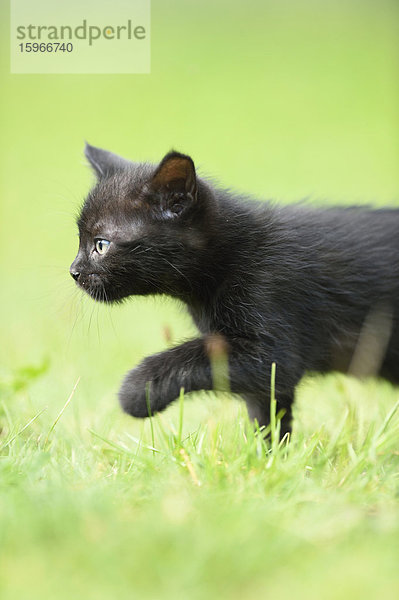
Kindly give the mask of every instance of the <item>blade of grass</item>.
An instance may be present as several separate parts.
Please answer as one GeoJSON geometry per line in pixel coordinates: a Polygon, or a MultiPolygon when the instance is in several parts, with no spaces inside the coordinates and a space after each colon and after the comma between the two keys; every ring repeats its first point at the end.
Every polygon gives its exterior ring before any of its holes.
{"type": "Polygon", "coordinates": [[[49,430],[44,443],[44,448],[46,447],[50,436],[57,424],[65,410],[71,401],[73,397],[78,385],[80,381],[80,376],[79,376],[67,400],[62,408],[59,413],[49,430]]]}
{"type": "Polygon", "coordinates": [[[276,368],[276,364],[274,361],[271,366],[271,371],[270,394],[271,395],[270,402],[270,421],[271,437],[271,441],[272,449],[275,450],[276,448],[276,440],[278,445],[278,440],[276,426],[276,414],[277,404],[275,396],[275,382],[276,368]]]}
{"type": "Polygon", "coordinates": [[[93,430],[89,428],[88,429],[89,433],[100,440],[116,450],[121,453],[133,458],[137,459],[137,453],[132,451],[127,448],[120,445],[104,437],[93,430]]]}
{"type": "Polygon", "coordinates": [[[25,426],[24,426],[14,435],[8,440],[0,447],[0,451],[7,447],[8,446],[24,431],[42,414],[47,410],[47,406],[37,413],[25,426]]]}
{"type": "Polygon", "coordinates": [[[383,422],[380,427],[376,432],[375,437],[376,440],[378,440],[386,430],[389,424],[397,411],[399,407],[399,399],[393,406],[386,416],[383,422]]]}
{"type": "Polygon", "coordinates": [[[184,390],[183,386],[180,390],[179,401],[179,423],[177,439],[177,445],[180,449],[181,446],[182,438],[183,423],[184,409],[184,390]]]}
{"type": "Polygon", "coordinates": [[[149,446],[149,445],[143,443],[141,439],[137,439],[137,438],[128,433],[125,434],[125,435],[136,444],[141,447],[151,451],[161,453],[161,450],[158,449],[153,446],[149,446]]]}
{"type": "MultiPolygon", "coordinates": [[[[155,449],[155,442],[154,429],[151,410],[150,401],[150,392],[151,382],[147,382],[146,387],[146,401],[148,413],[150,421],[151,435],[152,443],[152,445],[155,449]]],[[[153,455],[155,454],[153,451],[153,455]]]]}
{"type": "Polygon", "coordinates": [[[201,482],[198,478],[193,465],[187,453],[184,449],[185,448],[181,448],[179,452],[188,471],[192,479],[194,484],[197,486],[201,486],[201,482]]]}

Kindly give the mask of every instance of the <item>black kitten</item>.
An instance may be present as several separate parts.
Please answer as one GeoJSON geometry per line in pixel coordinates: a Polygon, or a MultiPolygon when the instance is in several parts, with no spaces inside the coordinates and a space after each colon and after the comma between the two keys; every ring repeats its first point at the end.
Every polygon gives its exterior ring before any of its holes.
{"type": "Polygon", "coordinates": [[[356,375],[378,375],[399,384],[399,210],[373,210],[362,208],[339,208],[317,209],[301,205],[276,207],[268,203],[252,201],[220,189],[197,177],[192,158],[176,152],[168,153],[158,166],[127,161],[111,153],[88,145],[85,153],[99,178],[85,202],[79,218],[80,249],[69,271],[78,284],[97,301],[116,302],[130,295],[168,294],[185,302],[202,336],[171,349],[149,357],[127,374],[119,394],[122,408],[135,417],[148,417],[146,390],[149,381],[150,413],[162,410],[178,397],[181,386],[186,392],[214,389],[210,354],[222,348],[228,353],[229,389],[245,398],[251,416],[262,425],[268,423],[271,363],[276,362],[276,396],[279,407],[285,409],[281,433],[289,431],[295,387],[306,371],[350,370],[356,375]]]}

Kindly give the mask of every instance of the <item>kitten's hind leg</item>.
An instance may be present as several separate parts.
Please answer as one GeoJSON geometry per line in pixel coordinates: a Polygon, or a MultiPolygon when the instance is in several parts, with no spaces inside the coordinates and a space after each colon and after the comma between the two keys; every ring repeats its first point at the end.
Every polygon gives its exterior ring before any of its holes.
{"type": "Polygon", "coordinates": [[[393,332],[387,350],[385,357],[380,370],[380,376],[386,379],[396,386],[399,385],[399,325],[397,325],[393,332]]]}
{"type": "Polygon", "coordinates": [[[259,428],[265,427],[269,424],[270,420],[270,415],[267,409],[265,404],[259,402],[259,397],[254,394],[243,394],[243,397],[246,403],[249,417],[251,421],[256,422],[259,428]]]}
{"type": "MultiPolygon", "coordinates": [[[[270,421],[270,401],[268,404],[264,398],[262,402],[257,394],[246,394],[242,396],[245,399],[248,411],[249,417],[252,421],[256,422],[260,428],[269,426],[270,421]]],[[[280,440],[288,433],[291,434],[292,430],[292,406],[294,398],[293,395],[289,395],[287,394],[277,401],[277,413],[282,409],[285,411],[280,423],[280,440]]]]}
{"type": "Polygon", "coordinates": [[[292,400],[289,406],[284,406],[285,413],[284,414],[281,419],[280,432],[280,439],[284,439],[282,438],[288,433],[291,437],[292,429],[292,400]]]}

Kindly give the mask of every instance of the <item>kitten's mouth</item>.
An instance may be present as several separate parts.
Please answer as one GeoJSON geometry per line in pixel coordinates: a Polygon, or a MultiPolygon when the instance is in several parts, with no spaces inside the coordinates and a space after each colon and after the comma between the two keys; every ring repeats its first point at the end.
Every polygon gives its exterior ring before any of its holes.
{"type": "Polygon", "coordinates": [[[114,304],[121,303],[125,298],[127,294],[119,293],[118,295],[118,290],[113,286],[107,285],[99,275],[95,274],[90,274],[85,276],[80,277],[77,283],[78,286],[97,302],[108,304],[114,304]]]}
{"type": "Polygon", "coordinates": [[[106,290],[104,283],[99,275],[93,273],[84,276],[80,275],[79,279],[76,280],[77,285],[96,301],[105,303],[112,302],[112,300],[109,296],[106,290]]]}

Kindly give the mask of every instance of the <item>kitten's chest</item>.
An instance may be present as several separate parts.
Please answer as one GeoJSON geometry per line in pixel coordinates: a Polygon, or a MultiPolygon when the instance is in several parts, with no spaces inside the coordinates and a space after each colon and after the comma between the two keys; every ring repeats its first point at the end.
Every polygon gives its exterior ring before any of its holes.
{"type": "Polygon", "coordinates": [[[210,310],[210,306],[206,306],[205,304],[188,304],[188,310],[196,326],[200,332],[204,335],[212,333],[220,330],[220,324],[216,323],[214,316],[212,319],[212,310],[210,310]]]}
{"type": "Polygon", "coordinates": [[[212,302],[193,304],[188,305],[189,312],[201,334],[205,335],[210,334],[218,333],[228,336],[234,336],[253,337],[259,329],[262,329],[264,322],[263,315],[258,311],[253,311],[252,307],[248,302],[244,305],[237,300],[224,302],[219,297],[217,302],[212,302]],[[259,316],[256,319],[255,314],[259,316]]]}

